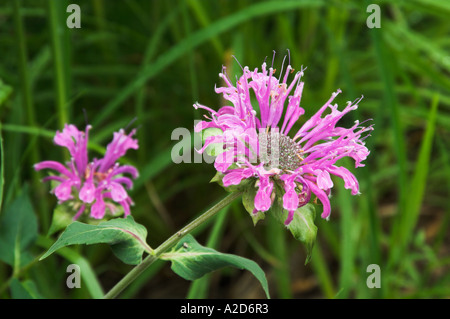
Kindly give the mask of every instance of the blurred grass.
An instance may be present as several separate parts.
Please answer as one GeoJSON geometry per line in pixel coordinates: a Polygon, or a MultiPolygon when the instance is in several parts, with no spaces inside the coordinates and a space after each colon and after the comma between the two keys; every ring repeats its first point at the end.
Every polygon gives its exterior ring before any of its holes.
{"type": "MultiPolygon", "coordinates": [[[[114,130],[125,127],[136,117],[140,150],[127,153],[127,160],[139,167],[140,175],[131,194],[136,204],[132,209],[134,217],[149,229],[149,243],[159,243],[224,194],[218,185],[208,183],[214,173],[212,165],[188,163],[174,165],[171,160],[171,132],[178,127],[188,127],[192,138],[193,121],[202,117],[191,105],[197,101],[216,109],[224,102],[214,92],[222,65],[226,65],[231,75],[239,75],[240,69],[230,56],[234,54],[242,65],[257,67],[275,50],[277,67],[289,48],[293,67],[307,66],[302,104],[308,118],[338,87],[344,91],[336,100],[340,105],[364,95],[359,109],[342,120],[342,126],[349,126],[356,120],[372,119],[375,129],[366,141],[371,153],[364,167],[354,171],[360,183],[361,196],[352,196],[336,178],[331,200],[333,211],[329,222],[317,218],[319,238],[310,263],[304,266],[305,254],[300,244],[268,218],[254,227],[241,205],[234,205],[196,235],[199,240],[221,251],[234,253],[257,261],[267,272],[273,298],[442,298],[450,296],[450,239],[448,235],[450,208],[448,201],[450,185],[450,46],[449,3],[433,0],[381,1],[381,29],[366,28],[368,1],[232,1],[179,0],[159,1],[116,1],[112,7],[108,1],[72,1],[81,7],[81,29],[68,29],[65,25],[67,1],[35,0],[9,0],[0,5],[0,49],[3,54],[0,64],[1,174],[3,208],[28,184],[32,186],[41,234],[45,234],[55,201],[32,168],[33,163],[44,159],[64,160],[68,154],[52,144],[53,133],[68,121],[84,128],[86,120],[93,125],[90,148],[92,155],[102,153],[114,130]],[[382,289],[370,289],[366,286],[367,266],[374,263],[381,265],[382,289]]],[[[40,294],[47,297],[58,295],[75,298],[98,296],[131,269],[112,260],[107,247],[83,247],[73,253],[49,258],[45,266],[25,270],[21,276],[33,279],[40,294]],[[64,288],[65,272],[60,262],[73,262],[82,256],[94,285],[83,291],[69,291],[64,288]],[[48,288],[56,279],[62,282],[54,291],[48,288]]],[[[175,277],[164,263],[157,263],[124,292],[122,298],[147,297],[253,297],[260,290],[239,271],[224,271],[193,283],[175,277]]],[[[9,266],[0,263],[0,282],[12,281],[9,266]]],[[[38,256],[49,239],[42,237],[33,249],[38,256]]],[[[11,297],[6,289],[0,296],[11,297]]],[[[343,161],[348,168],[352,161],[343,161]]]]}

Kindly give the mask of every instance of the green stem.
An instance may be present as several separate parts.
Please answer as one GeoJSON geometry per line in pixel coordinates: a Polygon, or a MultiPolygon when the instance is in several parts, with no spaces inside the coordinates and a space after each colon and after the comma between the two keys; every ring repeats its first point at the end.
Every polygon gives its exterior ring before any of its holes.
{"type": "MultiPolygon", "coordinates": [[[[15,0],[13,3],[13,12],[18,48],[18,56],[20,80],[22,93],[23,103],[25,109],[28,128],[33,129],[37,127],[37,125],[32,87],[29,71],[28,58],[28,53],[25,30],[21,12],[21,0],[15,0]]],[[[46,201],[41,200],[38,201],[41,224],[43,229],[47,229],[49,223],[48,212],[46,201]]],[[[37,137],[33,137],[30,141],[31,153],[29,158],[30,166],[38,162],[39,162],[39,150],[37,137]]],[[[32,182],[34,189],[38,197],[42,197],[43,195],[40,178],[41,173],[34,173],[32,182]]],[[[19,124],[23,123],[19,120],[19,124]]]]}
{"type": "Polygon", "coordinates": [[[27,264],[21,268],[16,268],[13,273],[0,287],[0,294],[1,294],[9,287],[11,283],[14,278],[18,278],[37,263],[42,255],[40,255],[36,257],[31,261],[27,264]]]}
{"type": "Polygon", "coordinates": [[[123,289],[124,289],[130,284],[146,269],[157,260],[158,260],[161,255],[173,246],[183,237],[212,217],[216,215],[221,210],[241,195],[241,192],[234,192],[224,198],[204,213],[170,237],[158,247],[154,250],[152,254],[148,256],[138,265],[134,268],[120,281],[104,296],[104,299],[111,299],[117,297],[123,289]]]}
{"type": "Polygon", "coordinates": [[[34,105],[31,86],[31,82],[28,74],[27,51],[25,32],[21,15],[20,10],[20,0],[13,1],[14,7],[14,17],[16,32],[18,46],[19,56],[20,77],[21,81],[23,98],[26,112],[27,121],[29,126],[35,126],[36,122],[34,109],[34,105]]]}
{"type": "Polygon", "coordinates": [[[61,7],[57,1],[48,1],[49,24],[52,41],[52,48],[54,64],[54,74],[57,98],[57,105],[59,125],[62,129],[68,121],[68,115],[66,102],[67,100],[66,95],[67,91],[64,65],[63,49],[61,36],[60,34],[64,31],[63,27],[60,23],[60,19],[59,12],[61,7]]]}

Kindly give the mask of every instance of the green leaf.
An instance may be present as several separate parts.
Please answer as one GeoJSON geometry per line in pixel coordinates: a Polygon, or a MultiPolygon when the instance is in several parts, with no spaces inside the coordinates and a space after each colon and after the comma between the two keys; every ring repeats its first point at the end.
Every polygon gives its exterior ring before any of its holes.
{"type": "Polygon", "coordinates": [[[16,269],[24,265],[31,260],[31,256],[26,251],[29,246],[34,242],[38,234],[38,229],[36,216],[34,213],[28,194],[24,190],[23,193],[5,208],[4,212],[1,216],[0,223],[0,260],[12,266],[16,269]]]}
{"type": "Polygon", "coordinates": [[[61,235],[58,239],[41,258],[41,260],[47,257],[57,250],[63,247],[76,244],[91,244],[106,243],[110,245],[114,254],[125,263],[134,265],[139,264],[142,260],[142,255],[144,251],[151,252],[151,248],[146,243],[147,231],[145,227],[135,222],[131,215],[126,218],[118,218],[99,223],[98,225],[93,225],[76,222],[71,223],[61,235]]]}
{"type": "MultiPolygon", "coordinates": [[[[294,237],[296,239],[304,244],[307,251],[307,257],[305,263],[306,264],[310,261],[311,255],[312,250],[316,240],[317,234],[317,227],[314,223],[315,215],[315,207],[309,203],[299,208],[295,211],[293,219],[290,224],[286,226],[290,231],[294,237]]],[[[273,206],[271,211],[274,215],[283,225],[288,215],[288,211],[282,208],[281,198],[277,200],[273,206]]]]}
{"type": "Polygon", "coordinates": [[[270,298],[267,280],[265,274],[258,264],[251,260],[235,255],[221,253],[211,248],[202,246],[194,239],[192,235],[188,234],[173,248],[171,252],[162,255],[160,259],[172,261],[171,268],[176,274],[187,280],[196,280],[206,274],[227,266],[232,266],[241,269],[249,270],[259,281],[266,294],[267,298],[270,298]]]}

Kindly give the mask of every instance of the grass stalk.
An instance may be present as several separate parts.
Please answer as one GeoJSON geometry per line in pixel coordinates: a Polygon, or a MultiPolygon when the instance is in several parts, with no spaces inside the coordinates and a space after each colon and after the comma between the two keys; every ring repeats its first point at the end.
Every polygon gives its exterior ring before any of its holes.
{"type": "MultiPolygon", "coordinates": [[[[34,109],[34,102],[30,76],[28,70],[28,56],[26,38],[21,13],[20,0],[13,0],[13,13],[17,39],[18,47],[19,67],[21,90],[24,107],[27,120],[27,124],[30,128],[34,128],[37,126],[36,117],[34,109]]],[[[39,213],[41,220],[42,227],[46,230],[49,224],[48,208],[46,201],[42,201],[38,201],[39,209],[39,213]]],[[[30,161],[27,163],[31,166],[39,161],[38,137],[34,135],[30,142],[33,146],[30,155],[30,161]]],[[[39,197],[43,195],[43,191],[40,180],[40,173],[33,174],[32,181],[33,187],[39,197]]]]}
{"type": "Polygon", "coordinates": [[[270,254],[276,258],[277,263],[274,267],[275,280],[278,292],[278,298],[286,299],[290,299],[293,297],[291,289],[291,276],[290,276],[288,243],[286,236],[288,233],[284,227],[281,227],[280,223],[270,216],[271,220],[267,223],[266,240],[270,254]]]}
{"type": "MultiPolygon", "coordinates": [[[[207,241],[206,246],[214,249],[218,249],[224,229],[226,225],[226,219],[229,206],[227,206],[220,211],[217,216],[207,241]]],[[[202,277],[192,282],[188,291],[187,296],[188,299],[203,299],[208,297],[208,289],[210,284],[211,278],[211,274],[207,274],[202,277]]]]}
{"type": "Polygon", "coordinates": [[[52,46],[54,81],[56,97],[56,105],[58,116],[58,124],[61,129],[69,120],[68,116],[67,93],[65,69],[65,65],[63,53],[64,52],[62,43],[63,39],[61,35],[65,27],[61,23],[61,15],[62,7],[60,1],[48,1],[48,10],[49,24],[52,46]]]}

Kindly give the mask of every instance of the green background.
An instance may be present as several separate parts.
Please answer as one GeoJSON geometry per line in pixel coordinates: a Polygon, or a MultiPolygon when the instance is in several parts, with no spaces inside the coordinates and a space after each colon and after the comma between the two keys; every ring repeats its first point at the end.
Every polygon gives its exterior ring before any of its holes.
{"type": "MultiPolygon", "coordinates": [[[[294,129],[317,110],[339,87],[343,92],[336,100],[342,110],[346,101],[364,97],[358,110],[350,113],[339,124],[349,128],[355,120],[371,119],[375,129],[366,141],[371,153],[364,168],[352,170],[359,180],[362,195],[354,197],[344,188],[342,179],[334,179],[331,219],[326,223],[317,213],[318,238],[310,263],[304,265],[306,254],[301,244],[269,217],[255,226],[240,202],[236,201],[209,224],[194,233],[199,242],[222,252],[236,254],[256,261],[266,273],[273,298],[444,298],[450,296],[450,239],[448,235],[450,181],[450,2],[428,0],[382,1],[276,1],[186,0],[56,1],[2,1],[0,8],[0,114],[2,134],[0,240],[7,237],[17,211],[16,229],[37,223],[25,237],[16,237],[24,260],[13,263],[0,247],[0,297],[85,298],[100,297],[132,268],[116,260],[106,245],[70,247],[40,262],[38,258],[55,242],[57,234],[47,235],[56,201],[49,193],[50,185],[39,182],[48,172],[35,172],[31,165],[42,160],[68,160],[67,150],[52,145],[53,134],[69,122],[83,130],[86,123],[93,125],[90,135],[90,157],[100,157],[113,132],[125,127],[138,127],[139,150],[127,152],[126,161],[137,166],[141,174],[131,194],[135,202],[132,212],[134,218],[148,229],[148,242],[153,248],[226,194],[218,184],[208,184],[215,173],[213,165],[205,163],[174,164],[171,159],[172,131],[177,127],[193,128],[194,120],[201,119],[202,113],[191,106],[196,102],[218,109],[224,101],[213,89],[221,84],[218,74],[224,64],[233,80],[242,71],[232,55],[244,66],[260,67],[266,56],[269,64],[275,49],[275,68],[279,68],[288,48],[292,66],[297,70],[306,66],[302,104],[306,112],[294,129]],[[85,281],[80,290],[65,287],[67,264],[78,263],[85,281]],[[81,28],[69,29],[66,25],[68,3],[77,3],[81,9],[81,28]],[[369,289],[366,284],[367,266],[378,263],[381,271],[381,288],[369,289]],[[369,28],[367,7],[372,3],[380,5],[380,28],[369,28]]],[[[122,294],[121,298],[264,298],[264,292],[250,273],[227,268],[192,284],[171,272],[168,264],[161,262],[152,266],[122,294]]],[[[343,161],[344,165],[352,169],[352,161],[343,161]]]]}

